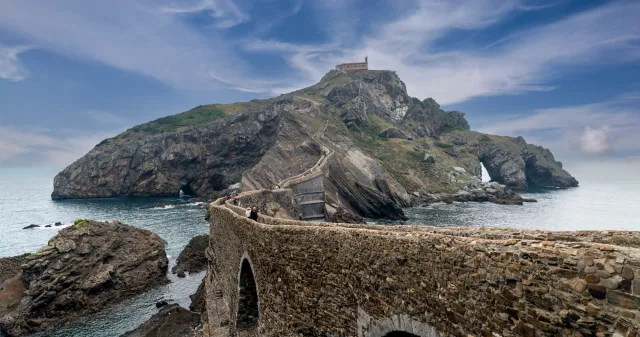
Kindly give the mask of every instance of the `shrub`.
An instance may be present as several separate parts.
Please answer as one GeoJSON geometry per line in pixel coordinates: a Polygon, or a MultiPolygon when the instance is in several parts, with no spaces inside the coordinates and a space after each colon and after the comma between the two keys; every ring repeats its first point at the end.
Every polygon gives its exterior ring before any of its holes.
{"type": "Polygon", "coordinates": [[[88,220],[84,219],[78,219],[74,221],[74,227],[77,228],[81,228],[86,227],[90,224],[88,220]]]}
{"type": "Polygon", "coordinates": [[[445,148],[452,148],[453,146],[453,145],[445,143],[440,142],[436,142],[435,144],[436,146],[444,149],[445,148]]]}

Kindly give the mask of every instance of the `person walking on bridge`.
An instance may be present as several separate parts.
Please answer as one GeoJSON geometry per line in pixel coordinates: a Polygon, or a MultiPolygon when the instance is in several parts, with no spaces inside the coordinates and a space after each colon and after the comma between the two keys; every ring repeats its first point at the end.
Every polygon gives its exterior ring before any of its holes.
{"type": "Polygon", "coordinates": [[[255,221],[258,221],[258,216],[257,207],[254,206],[251,210],[248,217],[249,218],[255,221]]]}

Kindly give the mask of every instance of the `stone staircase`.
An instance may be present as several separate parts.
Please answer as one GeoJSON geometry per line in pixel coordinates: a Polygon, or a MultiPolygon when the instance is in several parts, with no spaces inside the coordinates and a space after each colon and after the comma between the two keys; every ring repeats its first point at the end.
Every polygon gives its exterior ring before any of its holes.
{"type": "Polygon", "coordinates": [[[296,202],[303,220],[306,221],[326,221],[325,203],[324,196],[324,171],[329,161],[333,155],[333,150],[319,139],[323,136],[329,122],[325,121],[323,128],[315,134],[312,138],[320,144],[322,149],[322,153],[320,158],[313,167],[300,174],[288,178],[282,181],[278,185],[279,188],[289,188],[293,190],[296,202]]]}

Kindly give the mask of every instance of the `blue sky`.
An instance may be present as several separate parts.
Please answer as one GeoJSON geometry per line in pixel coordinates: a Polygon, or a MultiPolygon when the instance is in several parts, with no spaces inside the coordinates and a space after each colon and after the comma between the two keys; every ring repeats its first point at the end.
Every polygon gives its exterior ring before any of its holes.
{"type": "Polygon", "coordinates": [[[0,4],[0,167],[64,167],[85,153],[102,139],[113,136],[134,125],[208,103],[226,103],[273,96],[315,83],[337,63],[361,60],[368,55],[371,68],[396,70],[412,95],[421,99],[432,97],[446,109],[464,110],[474,130],[505,135],[523,135],[528,141],[549,147],[565,163],[638,157],[640,150],[640,3],[635,1],[539,0],[416,0],[394,1],[364,0],[62,0],[54,1],[6,0],[0,4]]]}

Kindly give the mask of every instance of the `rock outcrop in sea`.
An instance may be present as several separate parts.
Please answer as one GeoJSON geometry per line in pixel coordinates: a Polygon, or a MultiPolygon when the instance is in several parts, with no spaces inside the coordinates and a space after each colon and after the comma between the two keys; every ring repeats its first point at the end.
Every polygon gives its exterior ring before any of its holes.
{"type": "Polygon", "coordinates": [[[188,310],[181,307],[177,304],[171,304],[164,307],[157,313],[144,323],[134,330],[121,335],[121,337],[189,337],[194,336],[196,328],[200,325],[201,318],[199,314],[188,310]]]}
{"type": "Polygon", "coordinates": [[[176,274],[180,277],[184,277],[186,273],[196,273],[205,270],[207,265],[207,260],[205,256],[205,251],[209,243],[209,235],[203,234],[192,238],[180,253],[176,261],[176,265],[172,269],[172,273],[176,274]]]}
{"type": "Polygon", "coordinates": [[[326,203],[363,217],[404,219],[402,208],[414,203],[413,194],[456,193],[481,176],[481,162],[495,181],[513,189],[532,187],[564,188],[578,186],[577,180],[564,170],[548,149],[529,144],[521,137],[504,137],[472,132],[463,112],[443,110],[433,98],[419,100],[408,95],[404,84],[394,72],[373,70],[348,72],[332,70],[313,86],[273,98],[240,103],[206,105],[131,128],[117,137],[104,140],[86,155],[59,173],[54,180],[53,199],[125,196],[153,196],[176,195],[181,191],[191,195],[216,197],[242,186],[243,190],[272,188],[283,179],[298,175],[313,166],[323,153],[323,145],[334,152],[325,177],[325,197],[326,203]],[[462,167],[466,172],[453,176],[454,167],[462,167]]]}
{"type": "Polygon", "coordinates": [[[166,275],[168,264],[163,240],[153,232],[115,222],[99,222],[87,220],[77,220],[73,226],[63,229],[36,253],[26,256],[20,269],[13,277],[13,283],[5,282],[5,288],[0,293],[0,331],[4,331],[0,336],[21,336],[40,331],[46,331],[90,313],[96,312],[109,305],[143,292],[151,288],[168,282],[166,275]]]}

